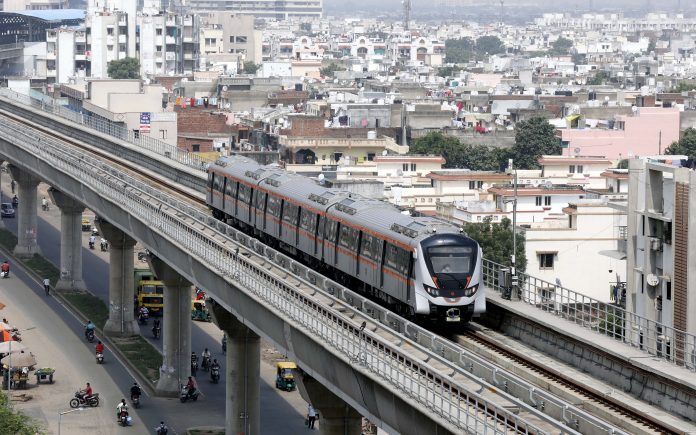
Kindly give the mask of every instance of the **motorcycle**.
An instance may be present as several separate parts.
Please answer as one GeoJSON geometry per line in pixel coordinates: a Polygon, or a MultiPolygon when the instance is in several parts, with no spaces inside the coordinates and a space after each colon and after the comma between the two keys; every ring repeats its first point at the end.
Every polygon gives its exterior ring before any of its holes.
{"type": "Polygon", "coordinates": [[[122,406],[118,416],[119,422],[122,426],[129,426],[129,422],[130,418],[128,414],[128,407],[124,405],[125,406],[122,406]]]}
{"type": "Polygon", "coordinates": [[[46,202],[45,204],[42,204],[42,210],[45,211],[49,211],[49,206],[46,202]]]}
{"type": "Polygon", "coordinates": [[[206,356],[204,357],[203,357],[201,365],[204,371],[208,371],[209,370],[210,362],[210,357],[206,356]]]}
{"type": "Polygon", "coordinates": [[[103,364],[104,360],[104,357],[103,353],[96,353],[96,360],[97,364],[103,364]]]}
{"type": "Polygon", "coordinates": [[[133,396],[131,400],[133,405],[136,409],[140,407],[140,397],[139,395],[137,396],[133,396]]]}
{"type": "Polygon", "coordinates": [[[89,329],[85,331],[85,336],[89,343],[93,342],[95,335],[94,331],[93,329],[89,329]]]}
{"type": "Polygon", "coordinates": [[[198,366],[198,362],[194,360],[192,360],[191,363],[191,376],[193,376],[195,377],[197,372],[198,366]]]}
{"type": "Polygon", "coordinates": [[[219,368],[217,367],[211,367],[210,373],[211,379],[212,382],[216,384],[219,382],[220,378],[219,368]]]}
{"type": "Polygon", "coordinates": [[[188,389],[186,385],[182,385],[181,391],[180,394],[180,399],[181,403],[185,403],[188,400],[196,401],[199,395],[199,393],[198,389],[194,389],[193,393],[189,395],[188,389]]]}
{"type": "Polygon", "coordinates": [[[158,325],[154,326],[153,326],[152,330],[153,336],[155,339],[158,339],[160,335],[161,331],[161,327],[158,325]]]}
{"type": "Polygon", "coordinates": [[[108,243],[107,241],[102,239],[100,243],[100,248],[101,252],[107,252],[108,250],[108,243]]]}
{"type": "Polygon", "coordinates": [[[144,312],[139,312],[138,316],[138,320],[140,324],[147,324],[147,322],[149,318],[149,314],[144,312]]]}
{"type": "Polygon", "coordinates": [[[97,393],[93,394],[93,395],[86,398],[84,393],[81,391],[77,391],[74,398],[70,400],[69,405],[72,408],[77,408],[81,406],[85,406],[86,405],[92,407],[97,407],[99,404],[99,394],[97,393]]]}
{"type": "Polygon", "coordinates": [[[88,243],[89,248],[90,250],[94,250],[94,246],[95,246],[94,242],[90,240],[88,243]]]}

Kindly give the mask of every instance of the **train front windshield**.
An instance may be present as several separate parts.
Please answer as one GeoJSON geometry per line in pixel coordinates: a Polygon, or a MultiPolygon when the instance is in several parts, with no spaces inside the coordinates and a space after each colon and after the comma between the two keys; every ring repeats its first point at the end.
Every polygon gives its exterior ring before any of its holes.
{"type": "Polygon", "coordinates": [[[430,265],[434,274],[443,274],[447,273],[460,274],[471,274],[473,271],[473,266],[475,254],[472,247],[464,246],[441,246],[428,248],[428,256],[430,261],[430,265]]]}

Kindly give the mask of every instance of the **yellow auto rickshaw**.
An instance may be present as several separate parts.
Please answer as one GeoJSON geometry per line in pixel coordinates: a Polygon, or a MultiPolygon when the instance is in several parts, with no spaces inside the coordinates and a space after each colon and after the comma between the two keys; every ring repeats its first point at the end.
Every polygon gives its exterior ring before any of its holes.
{"type": "Polygon", "coordinates": [[[297,365],[293,362],[284,361],[286,362],[277,362],[276,366],[277,370],[276,384],[276,388],[288,391],[293,391],[296,386],[294,378],[294,374],[293,370],[297,369],[297,365]]]}
{"type": "Polygon", "coordinates": [[[89,218],[83,217],[81,221],[81,231],[86,232],[88,232],[92,230],[92,226],[90,222],[89,218]]]}
{"type": "Polygon", "coordinates": [[[191,316],[192,320],[203,321],[211,322],[212,320],[210,313],[206,306],[204,298],[199,300],[194,299],[192,302],[192,309],[191,316]]]}

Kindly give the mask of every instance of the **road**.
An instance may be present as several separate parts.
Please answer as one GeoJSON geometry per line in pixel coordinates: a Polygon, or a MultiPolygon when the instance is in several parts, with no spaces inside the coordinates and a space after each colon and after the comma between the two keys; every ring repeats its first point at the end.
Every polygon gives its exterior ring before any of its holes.
{"type": "MultiPolygon", "coordinates": [[[[191,333],[192,341],[192,350],[199,354],[207,347],[223,366],[221,382],[216,385],[209,382],[206,372],[199,371],[197,380],[203,396],[199,401],[182,404],[178,402],[172,403],[172,399],[146,398],[143,407],[140,411],[147,426],[154,427],[163,416],[171,428],[180,433],[189,427],[202,425],[223,426],[225,419],[225,386],[224,369],[225,357],[221,353],[222,332],[213,324],[197,322],[193,322],[191,333]]],[[[261,432],[265,434],[296,434],[307,430],[304,426],[304,419],[306,404],[297,391],[290,393],[277,390],[274,383],[275,369],[273,365],[276,359],[282,358],[269,344],[262,345],[261,381],[261,432]]],[[[83,233],[83,263],[84,279],[90,291],[108,303],[108,253],[87,249],[88,233],[83,233]]],[[[38,242],[43,255],[55,264],[59,264],[60,248],[60,210],[52,203],[49,212],[41,212],[39,199],[38,242]]],[[[8,174],[2,173],[1,183],[4,200],[8,202],[10,181],[8,174]]],[[[126,387],[130,386],[132,377],[123,372],[117,378],[122,389],[122,394],[126,394],[126,387]]],[[[161,340],[152,340],[150,326],[145,326],[142,334],[161,351],[161,340]]],[[[3,219],[6,228],[16,234],[17,228],[16,219],[3,219]]],[[[47,185],[39,184],[39,198],[46,195],[47,185]]],[[[75,330],[77,337],[81,337],[81,331],[78,324],[75,330]]]]}

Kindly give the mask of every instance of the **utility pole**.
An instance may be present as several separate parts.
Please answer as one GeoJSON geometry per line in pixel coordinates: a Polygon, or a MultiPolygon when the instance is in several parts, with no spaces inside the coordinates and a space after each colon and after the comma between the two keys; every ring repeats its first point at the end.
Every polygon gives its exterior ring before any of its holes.
{"type": "Polygon", "coordinates": [[[411,10],[412,9],[411,0],[403,0],[403,10],[404,28],[405,30],[409,30],[410,28],[411,10]]]}
{"type": "Polygon", "coordinates": [[[500,0],[500,5],[501,9],[500,16],[500,23],[502,24],[504,21],[504,0],[500,0]]]}

